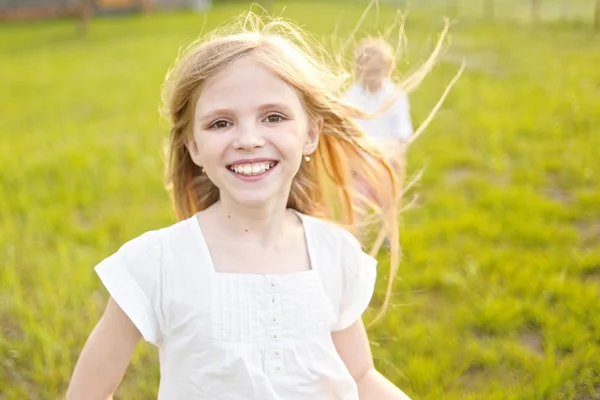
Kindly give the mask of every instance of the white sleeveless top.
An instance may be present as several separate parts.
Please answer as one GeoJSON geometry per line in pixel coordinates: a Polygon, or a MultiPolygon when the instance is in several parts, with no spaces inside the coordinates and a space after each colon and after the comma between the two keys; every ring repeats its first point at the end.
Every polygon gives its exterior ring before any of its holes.
{"type": "Polygon", "coordinates": [[[137,327],[145,340],[159,347],[160,365],[159,399],[170,400],[208,399],[231,400],[358,399],[356,384],[335,349],[331,336],[332,331],[345,329],[359,319],[370,301],[374,287],[377,261],[363,252],[358,241],[348,232],[330,223],[299,214],[303,223],[312,270],[280,275],[217,273],[196,216],[159,230],[148,232],[126,243],[114,254],[102,261],[95,269],[110,294],[137,327]]]}

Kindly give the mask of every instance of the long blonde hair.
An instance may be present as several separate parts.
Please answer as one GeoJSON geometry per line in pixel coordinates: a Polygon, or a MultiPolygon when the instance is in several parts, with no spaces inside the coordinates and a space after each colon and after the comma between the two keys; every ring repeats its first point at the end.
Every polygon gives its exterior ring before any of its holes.
{"type": "Polygon", "coordinates": [[[390,274],[382,314],[389,302],[392,282],[398,268],[400,255],[398,234],[399,228],[398,212],[401,206],[402,182],[396,170],[391,167],[382,151],[371,144],[352,120],[366,116],[342,100],[341,93],[350,76],[317,42],[295,25],[280,18],[260,16],[248,11],[236,22],[213,32],[190,46],[167,75],[163,91],[163,101],[171,129],[167,151],[166,180],[178,220],[189,218],[197,212],[206,209],[219,200],[219,190],[192,160],[185,143],[192,133],[195,104],[206,81],[242,57],[250,56],[264,65],[298,92],[309,117],[313,123],[319,118],[323,121],[319,143],[309,162],[303,162],[292,184],[288,207],[303,213],[332,221],[352,230],[358,224],[354,216],[363,208],[370,208],[369,218],[361,219],[361,223],[377,225],[379,235],[370,253],[376,254],[386,236],[390,242],[390,274]],[[360,199],[353,189],[353,173],[369,181],[380,204],[372,204],[360,199]]]}

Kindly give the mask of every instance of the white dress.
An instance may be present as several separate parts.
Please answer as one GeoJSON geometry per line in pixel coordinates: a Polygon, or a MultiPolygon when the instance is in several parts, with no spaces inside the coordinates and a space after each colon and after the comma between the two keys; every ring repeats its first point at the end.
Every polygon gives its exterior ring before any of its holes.
{"type": "Polygon", "coordinates": [[[384,149],[391,145],[395,147],[399,140],[405,141],[409,140],[413,133],[413,128],[408,97],[405,93],[399,92],[399,90],[392,80],[385,78],[380,89],[373,93],[368,92],[362,85],[358,84],[351,86],[345,94],[345,100],[355,107],[369,114],[375,113],[381,110],[393,100],[392,104],[381,114],[374,118],[358,119],[355,121],[368,137],[378,144],[384,149]]]}
{"type": "Polygon", "coordinates": [[[96,266],[97,273],[110,294],[137,327],[145,340],[159,347],[160,367],[159,400],[215,399],[230,400],[358,399],[356,384],[335,349],[331,336],[332,331],[344,329],[359,319],[370,301],[374,287],[377,261],[363,252],[357,240],[349,233],[331,223],[298,213],[303,223],[311,264],[311,270],[281,275],[240,274],[216,272],[196,215],[164,229],[148,232],[126,243],[115,253],[96,266]]]}

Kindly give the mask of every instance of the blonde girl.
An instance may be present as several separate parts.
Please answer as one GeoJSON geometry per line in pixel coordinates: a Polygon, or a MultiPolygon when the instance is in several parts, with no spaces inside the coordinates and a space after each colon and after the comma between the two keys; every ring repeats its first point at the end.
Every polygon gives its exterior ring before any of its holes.
{"type": "Polygon", "coordinates": [[[352,233],[355,207],[349,170],[359,171],[388,206],[373,213],[380,238],[391,238],[390,280],[384,305],[389,301],[389,288],[398,267],[397,241],[400,182],[381,151],[369,142],[353,120],[362,114],[335,94],[344,84],[340,70],[327,67],[327,56],[316,43],[309,42],[296,26],[276,18],[265,22],[249,12],[236,25],[210,35],[190,48],[167,76],[163,94],[171,127],[167,168],[168,184],[178,222],[133,238],[94,268],[110,295],[106,310],[86,342],[72,376],[66,399],[107,399],[117,389],[140,338],[157,346],[160,357],[159,399],[242,399],[246,400],[303,399],[408,399],[404,393],[375,369],[362,316],[373,295],[377,261],[363,249],[352,233]]]}
{"type": "MultiPolygon", "coordinates": [[[[356,122],[374,144],[378,146],[386,155],[388,160],[395,169],[404,168],[406,164],[405,156],[406,144],[414,132],[410,112],[408,97],[391,78],[392,72],[396,64],[394,48],[383,38],[367,38],[360,41],[354,49],[354,67],[355,83],[345,92],[345,99],[351,104],[365,113],[365,117],[356,119],[356,122]]],[[[369,179],[362,176],[357,170],[353,175],[356,182],[355,185],[357,193],[367,204],[379,204],[383,201],[371,186],[369,179]]]]}
{"type": "Polygon", "coordinates": [[[352,85],[346,93],[346,99],[353,105],[374,117],[358,119],[357,122],[366,134],[379,145],[388,150],[391,156],[397,157],[414,132],[410,112],[410,108],[407,94],[398,87],[391,77],[394,68],[396,64],[394,48],[383,38],[367,38],[360,41],[356,46],[354,52],[355,75],[356,83],[352,85]]]}

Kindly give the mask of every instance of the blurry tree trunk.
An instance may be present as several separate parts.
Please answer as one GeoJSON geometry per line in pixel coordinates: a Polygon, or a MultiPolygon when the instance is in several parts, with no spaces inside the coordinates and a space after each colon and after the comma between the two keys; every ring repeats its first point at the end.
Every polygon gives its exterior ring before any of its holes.
{"type": "Polygon", "coordinates": [[[495,7],[494,0],[485,0],[484,3],[484,17],[490,19],[494,19],[495,15],[495,7]]]}
{"type": "Polygon", "coordinates": [[[561,7],[561,13],[560,18],[562,21],[566,21],[570,18],[568,18],[569,14],[568,10],[569,10],[568,4],[568,0],[562,0],[561,7]]]}
{"type": "Polygon", "coordinates": [[[141,8],[142,13],[148,14],[154,11],[155,9],[155,4],[154,0],[140,0],[141,8]]]}
{"type": "Polygon", "coordinates": [[[448,0],[447,7],[447,11],[449,16],[452,17],[456,16],[458,13],[458,0],[448,0]]]}
{"type": "Polygon", "coordinates": [[[78,0],[78,35],[83,36],[87,34],[89,21],[91,15],[92,9],[92,0],[78,0]]]}
{"type": "Polygon", "coordinates": [[[540,19],[540,1],[542,0],[532,0],[531,14],[532,22],[537,23],[540,19]]]}
{"type": "Polygon", "coordinates": [[[596,0],[595,15],[594,26],[596,30],[600,30],[600,0],[596,0]]]}

